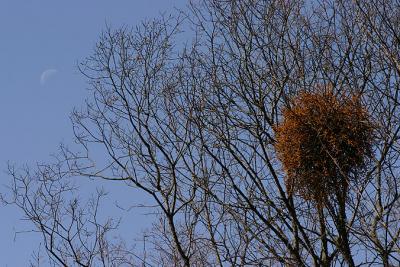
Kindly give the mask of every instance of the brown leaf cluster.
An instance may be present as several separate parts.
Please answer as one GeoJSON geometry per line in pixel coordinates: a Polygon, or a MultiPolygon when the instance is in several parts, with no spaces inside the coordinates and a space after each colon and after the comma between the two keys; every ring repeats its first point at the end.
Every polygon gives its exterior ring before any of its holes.
{"type": "Polygon", "coordinates": [[[367,159],[372,156],[373,129],[369,114],[362,105],[359,96],[336,96],[332,89],[321,88],[314,92],[303,92],[293,98],[291,107],[283,108],[283,120],[276,129],[276,142],[275,146],[279,160],[282,162],[286,174],[285,183],[289,194],[297,193],[306,200],[312,200],[323,205],[329,196],[341,194],[346,195],[354,173],[365,168],[367,159]]]}

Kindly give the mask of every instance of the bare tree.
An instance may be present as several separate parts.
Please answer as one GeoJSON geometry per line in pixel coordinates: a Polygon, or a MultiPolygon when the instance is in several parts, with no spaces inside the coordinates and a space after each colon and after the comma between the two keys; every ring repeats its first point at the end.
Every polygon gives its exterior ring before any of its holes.
{"type": "MultiPolygon", "coordinates": [[[[13,203],[24,211],[42,235],[48,252],[55,265],[108,266],[132,265],[159,266],[400,266],[399,148],[400,116],[400,2],[393,0],[349,1],[199,0],[192,2],[180,16],[164,18],[146,22],[134,29],[105,30],[94,52],[80,67],[91,84],[92,95],[84,109],[73,112],[72,119],[76,139],[83,147],[81,154],[62,148],[64,172],[59,171],[50,165],[34,174],[26,172],[22,176],[10,168],[13,179],[13,203]],[[349,167],[345,188],[333,188],[338,192],[322,206],[285,186],[287,176],[276,150],[276,131],[283,121],[284,111],[293,108],[293,99],[305,92],[314,92],[321,88],[330,88],[337,98],[355,95],[374,126],[370,157],[362,170],[349,167]],[[138,251],[107,242],[107,232],[115,228],[110,222],[96,223],[96,211],[101,209],[96,198],[87,214],[80,212],[75,201],[66,201],[61,195],[72,199],[74,189],[64,180],[71,175],[111,180],[147,193],[153,200],[158,219],[153,230],[146,233],[147,251],[138,259],[138,251]],[[91,150],[102,148],[108,160],[104,166],[94,165],[91,150]],[[185,36],[190,38],[184,46],[180,43],[185,36]]],[[[329,154],[335,168],[345,169],[335,157],[345,156],[344,152],[329,154]]],[[[321,148],[318,153],[331,153],[328,148],[321,148]]]]}
{"type": "MultiPolygon", "coordinates": [[[[77,187],[69,177],[70,173],[64,171],[61,164],[38,166],[37,171],[33,173],[27,168],[17,173],[13,167],[9,166],[9,173],[13,178],[13,182],[10,188],[12,195],[6,199],[1,199],[7,204],[13,204],[25,213],[24,219],[33,223],[35,227],[33,231],[41,234],[44,246],[49,260],[44,262],[51,266],[118,266],[125,264],[133,263],[133,254],[120,242],[111,242],[108,237],[110,233],[118,227],[118,220],[107,219],[101,221],[99,213],[101,199],[106,195],[104,191],[99,190],[82,206],[78,193],[77,187]]],[[[38,252],[30,266],[42,266],[43,261],[38,252]]]]}

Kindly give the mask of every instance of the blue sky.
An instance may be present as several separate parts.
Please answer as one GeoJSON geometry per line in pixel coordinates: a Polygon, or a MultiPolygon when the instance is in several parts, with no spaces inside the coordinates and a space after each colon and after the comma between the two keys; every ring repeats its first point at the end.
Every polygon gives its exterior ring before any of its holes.
{"type": "MultiPolygon", "coordinates": [[[[50,154],[56,151],[60,142],[70,142],[72,138],[72,131],[68,116],[73,107],[82,105],[87,94],[85,79],[78,72],[76,66],[79,61],[90,55],[97,40],[106,23],[114,28],[123,25],[134,26],[143,19],[156,17],[162,12],[173,12],[175,7],[183,8],[187,0],[33,0],[0,0],[0,121],[1,125],[0,144],[0,168],[5,171],[7,161],[19,164],[42,162],[50,159],[50,154]]],[[[20,219],[22,215],[10,207],[0,207],[1,226],[0,231],[0,266],[27,266],[32,250],[37,248],[38,238],[32,234],[21,234],[14,240],[15,231],[26,229],[20,219]]],[[[3,171],[1,181],[2,191],[9,178],[3,171]]],[[[139,233],[142,223],[134,222],[132,227],[139,233]]]]}

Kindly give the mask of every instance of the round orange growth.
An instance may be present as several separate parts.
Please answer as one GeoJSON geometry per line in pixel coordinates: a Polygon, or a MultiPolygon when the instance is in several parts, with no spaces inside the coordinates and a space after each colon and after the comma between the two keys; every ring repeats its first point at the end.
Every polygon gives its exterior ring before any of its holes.
{"type": "Polygon", "coordinates": [[[368,158],[372,156],[373,128],[368,113],[361,103],[360,98],[355,96],[337,97],[331,89],[321,89],[316,92],[303,92],[293,98],[291,107],[283,108],[283,120],[276,129],[276,142],[275,146],[278,157],[282,163],[286,174],[285,183],[289,194],[297,193],[305,199],[323,203],[331,196],[346,195],[354,173],[364,169],[368,158]]]}

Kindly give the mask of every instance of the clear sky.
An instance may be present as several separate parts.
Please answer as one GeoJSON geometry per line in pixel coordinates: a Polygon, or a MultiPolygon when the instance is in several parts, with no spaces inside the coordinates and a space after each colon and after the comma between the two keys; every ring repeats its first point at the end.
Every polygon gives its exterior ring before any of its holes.
{"type": "MultiPolygon", "coordinates": [[[[156,17],[162,12],[173,12],[174,7],[182,8],[188,0],[0,0],[0,130],[0,162],[1,170],[5,170],[7,161],[19,164],[48,161],[51,153],[56,152],[60,142],[71,142],[72,132],[68,116],[73,107],[82,105],[87,94],[85,80],[77,71],[76,64],[90,54],[106,22],[114,28],[123,25],[133,26],[143,19],[156,17]]],[[[20,219],[22,215],[10,207],[0,207],[1,226],[0,231],[0,266],[27,266],[32,250],[37,248],[39,240],[34,234],[25,234],[14,236],[16,231],[25,229],[20,219]]],[[[1,192],[9,179],[5,173],[1,172],[1,192]]],[[[133,222],[132,226],[133,232],[140,232],[141,222],[133,222]]]]}

